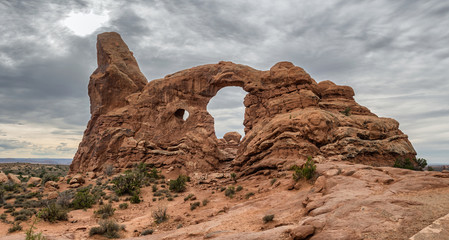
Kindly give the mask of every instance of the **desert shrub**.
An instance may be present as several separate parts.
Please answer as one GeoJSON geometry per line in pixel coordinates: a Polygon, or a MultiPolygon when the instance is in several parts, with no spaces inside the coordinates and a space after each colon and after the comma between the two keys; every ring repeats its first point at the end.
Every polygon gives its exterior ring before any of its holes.
{"type": "Polygon", "coordinates": [[[208,199],[204,199],[202,202],[202,205],[205,206],[209,203],[209,200],[208,199]]]}
{"type": "Polygon", "coordinates": [[[98,235],[102,235],[108,238],[120,238],[119,231],[124,229],[124,226],[121,226],[114,221],[112,220],[105,220],[100,222],[98,227],[92,227],[89,232],[89,236],[98,235]]]}
{"type": "Polygon", "coordinates": [[[119,202],[119,197],[117,195],[113,195],[112,197],[111,195],[111,200],[115,202],[119,202]]]}
{"type": "Polygon", "coordinates": [[[13,182],[14,181],[9,180],[3,184],[3,189],[6,191],[13,192],[17,192],[15,191],[19,190],[20,185],[13,182]]]}
{"type": "Polygon", "coordinates": [[[21,231],[22,229],[22,225],[21,227],[20,223],[14,223],[14,225],[8,229],[8,232],[11,233],[18,231],[21,231]]]}
{"type": "Polygon", "coordinates": [[[59,175],[58,175],[51,173],[47,173],[42,176],[42,180],[41,181],[43,186],[46,182],[51,181],[55,181],[55,182],[59,181],[59,175]]]}
{"type": "Polygon", "coordinates": [[[423,158],[417,158],[416,160],[415,158],[415,162],[419,165],[417,166],[421,169],[420,170],[424,169],[427,165],[427,160],[423,158]]]}
{"type": "Polygon", "coordinates": [[[134,193],[131,197],[130,199],[130,203],[137,204],[141,202],[141,200],[138,193],[134,193]]]}
{"type": "Polygon", "coordinates": [[[1,215],[0,213],[0,220],[3,222],[5,222],[7,218],[7,214],[6,213],[2,213],[1,215]]]}
{"type": "Polygon", "coordinates": [[[141,174],[130,172],[132,173],[127,173],[124,175],[122,175],[113,179],[112,182],[114,185],[114,191],[115,191],[117,195],[121,196],[125,194],[130,194],[130,195],[137,191],[139,191],[142,184],[143,179],[141,175],[141,174]]]}
{"type": "Polygon", "coordinates": [[[103,171],[106,176],[110,176],[114,174],[115,173],[115,169],[114,166],[110,165],[106,165],[103,171]]]}
{"type": "Polygon", "coordinates": [[[404,158],[406,159],[396,159],[396,160],[393,167],[398,168],[400,168],[414,170],[415,168],[412,162],[409,158],[404,158]]]}
{"type": "Polygon", "coordinates": [[[262,219],[264,223],[267,223],[273,221],[274,217],[274,215],[272,214],[270,215],[265,215],[262,219]]]}
{"type": "Polygon", "coordinates": [[[228,198],[233,198],[235,193],[235,187],[233,186],[229,186],[225,191],[225,196],[230,197],[228,198]]]}
{"type": "Polygon", "coordinates": [[[200,206],[200,202],[198,201],[196,202],[190,203],[190,210],[192,211],[198,207],[200,206]]]}
{"type": "Polygon", "coordinates": [[[246,199],[248,199],[252,196],[255,195],[253,192],[248,192],[245,196],[246,199]]]}
{"type": "Polygon", "coordinates": [[[294,180],[298,181],[299,179],[303,178],[307,180],[311,179],[315,174],[316,172],[316,166],[314,162],[310,156],[309,156],[305,164],[301,167],[300,167],[296,165],[292,166],[292,170],[294,170],[293,176],[294,180]]]}
{"type": "Polygon", "coordinates": [[[102,190],[104,189],[100,186],[96,186],[92,188],[91,192],[92,196],[93,194],[96,200],[100,199],[100,198],[105,196],[107,194],[102,190]]]}
{"type": "Polygon", "coordinates": [[[35,191],[37,192],[31,192],[25,195],[26,200],[27,199],[36,198],[41,199],[43,195],[41,192],[35,191]]]}
{"type": "Polygon", "coordinates": [[[236,172],[235,174],[234,172],[230,174],[231,179],[235,182],[237,182],[236,176],[236,172]]]}
{"type": "Polygon", "coordinates": [[[74,198],[74,192],[71,190],[67,190],[60,193],[59,194],[57,200],[56,198],[56,203],[61,206],[67,208],[69,207],[71,203],[73,198],[74,198]]]}
{"type": "Polygon", "coordinates": [[[194,197],[194,194],[191,193],[187,195],[184,199],[184,201],[186,201],[194,197]]]}
{"type": "Polygon", "coordinates": [[[177,179],[175,180],[170,180],[169,185],[169,189],[174,192],[184,192],[186,188],[186,183],[189,179],[187,176],[183,175],[179,175],[177,179]]]}
{"type": "Polygon", "coordinates": [[[167,209],[166,207],[159,207],[154,211],[153,211],[152,215],[156,223],[158,224],[168,220],[167,209]]]}
{"type": "Polygon", "coordinates": [[[14,221],[26,221],[30,218],[26,215],[17,215],[16,217],[15,215],[14,221]]]}
{"type": "Polygon", "coordinates": [[[36,233],[34,233],[34,226],[37,220],[37,218],[35,218],[35,219],[30,227],[26,232],[26,236],[25,240],[46,240],[46,239],[42,234],[42,232],[36,233]]]}
{"type": "Polygon", "coordinates": [[[5,190],[3,188],[2,184],[0,184],[0,204],[3,204],[5,201],[4,197],[5,195],[5,190]]]}
{"type": "Polygon", "coordinates": [[[272,180],[271,178],[270,185],[273,185],[277,180],[278,179],[274,178],[272,180]]]}
{"type": "Polygon", "coordinates": [[[11,213],[11,216],[15,216],[14,221],[26,221],[32,216],[36,213],[36,210],[32,209],[21,209],[21,210],[16,212],[16,211],[11,213]]]}
{"type": "Polygon", "coordinates": [[[49,203],[46,208],[41,209],[38,215],[39,217],[45,221],[47,221],[53,223],[57,221],[64,221],[68,220],[67,210],[60,206],[54,203],[49,203]]]}
{"type": "Polygon", "coordinates": [[[243,190],[243,187],[239,185],[238,187],[237,185],[236,192],[242,191],[240,190],[243,190]]]}
{"type": "Polygon", "coordinates": [[[119,205],[119,209],[123,209],[121,210],[127,209],[129,205],[127,204],[129,203],[122,203],[119,205]]]}
{"type": "Polygon", "coordinates": [[[427,169],[429,171],[434,171],[434,168],[430,166],[428,166],[427,169]]]}
{"type": "Polygon", "coordinates": [[[116,210],[117,209],[113,208],[111,204],[107,204],[100,207],[97,211],[93,212],[98,216],[99,216],[103,219],[106,219],[112,216],[116,210]]]}
{"type": "Polygon", "coordinates": [[[80,189],[79,189],[75,195],[75,196],[71,204],[74,209],[84,209],[91,208],[94,203],[96,202],[95,197],[95,196],[90,193],[90,189],[89,187],[85,187],[80,189]]]}
{"type": "Polygon", "coordinates": [[[341,113],[345,115],[346,116],[350,116],[351,114],[351,108],[350,107],[346,107],[345,110],[340,112],[341,113]]]}
{"type": "Polygon", "coordinates": [[[153,167],[150,171],[148,176],[153,179],[157,179],[161,178],[160,171],[159,171],[155,168],[153,167]]]}
{"type": "Polygon", "coordinates": [[[149,235],[153,234],[154,230],[152,229],[147,229],[143,231],[142,231],[140,235],[142,236],[149,235]]]}

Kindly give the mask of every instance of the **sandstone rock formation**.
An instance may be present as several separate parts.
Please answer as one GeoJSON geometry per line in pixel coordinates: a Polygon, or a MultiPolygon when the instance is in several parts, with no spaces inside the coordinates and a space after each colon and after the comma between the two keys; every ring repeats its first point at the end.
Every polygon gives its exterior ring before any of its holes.
{"type": "Polygon", "coordinates": [[[11,173],[10,172],[7,176],[9,180],[16,184],[21,184],[21,180],[17,177],[17,175],[11,173]]]}
{"type": "Polygon", "coordinates": [[[27,180],[27,185],[30,185],[39,186],[41,182],[41,178],[35,177],[30,177],[28,181],[27,180]]]}
{"type": "Polygon", "coordinates": [[[89,93],[91,104],[91,118],[70,168],[71,172],[98,171],[108,164],[120,168],[130,167],[133,163],[145,162],[157,165],[180,164],[191,170],[199,169],[208,170],[216,168],[220,161],[229,160],[229,155],[219,149],[220,141],[215,137],[213,117],[206,111],[208,102],[221,89],[228,86],[242,87],[248,93],[245,98],[245,135],[239,144],[233,166],[243,174],[250,174],[259,170],[287,167],[293,159],[311,156],[317,159],[344,160],[380,166],[392,165],[397,158],[413,158],[416,154],[406,135],[400,131],[398,122],[388,118],[380,118],[355,102],[353,88],[346,86],[339,86],[329,81],[317,82],[301,68],[289,62],[276,63],[269,71],[259,71],[247,66],[226,62],[200,66],[174,73],[163,78],[148,82],[142,74],[132,53],[117,33],[104,33],[99,35],[97,45],[98,67],[90,78],[89,93]],[[184,111],[189,112],[189,118],[183,119],[184,111]]]}

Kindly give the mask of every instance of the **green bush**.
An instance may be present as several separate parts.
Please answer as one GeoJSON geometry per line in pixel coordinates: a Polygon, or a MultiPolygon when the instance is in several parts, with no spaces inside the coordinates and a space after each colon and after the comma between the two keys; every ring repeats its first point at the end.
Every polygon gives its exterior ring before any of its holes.
{"type": "Polygon", "coordinates": [[[67,210],[58,205],[54,203],[49,203],[46,208],[41,209],[38,215],[38,217],[46,221],[53,223],[57,221],[64,221],[68,220],[67,210]]]}
{"type": "Polygon", "coordinates": [[[274,215],[265,215],[262,220],[263,220],[264,223],[267,223],[273,221],[274,217],[274,215]]]}
{"type": "Polygon", "coordinates": [[[13,182],[14,181],[9,180],[3,184],[3,188],[5,191],[14,192],[18,191],[20,187],[20,185],[13,182]]]}
{"type": "Polygon", "coordinates": [[[113,179],[112,182],[114,185],[114,189],[117,195],[121,196],[125,194],[129,194],[131,195],[135,192],[139,191],[141,186],[142,186],[143,178],[144,177],[141,173],[135,172],[130,172],[113,179]]]}
{"type": "Polygon", "coordinates": [[[183,175],[179,175],[177,179],[175,180],[170,180],[169,184],[169,188],[171,191],[178,192],[184,192],[186,188],[186,183],[189,179],[187,176],[183,175]]]}
{"type": "Polygon", "coordinates": [[[225,191],[225,196],[230,197],[228,198],[233,198],[236,191],[235,192],[235,187],[233,186],[229,186],[225,191]]]}
{"type": "Polygon", "coordinates": [[[297,181],[302,178],[306,179],[307,180],[311,179],[315,174],[316,172],[316,166],[314,162],[310,156],[309,156],[306,162],[302,167],[298,167],[297,165],[292,166],[292,170],[294,170],[293,177],[295,181],[297,181]]]}
{"type": "Polygon", "coordinates": [[[184,201],[187,201],[193,197],[194,197],[194,194],[191,193],[187,195],[184,199],[184,201]]]}
{"type": "Polygon", "coordinates": [[[202,202],[202,205],[205,206],[209,203],[209,200],[208,199],[204,199],[202,202]]]}
{"type": "Polygon", "coordinates": [[[419,170],[423,170],[427,165],[427,160],[423,158],[417,158],[416,160],[415,158],[415,162],[419,165],[417,166],[421,169],[419,170]]]}
{"type": "Polygon", "coordinates": [[[246,199],[249,199],[250,197],[256,195],[252,192],[248,192],[245,196],[246,199]]]}
{"type": "Polygon", "coordinates": [[[89,187],[85,187],[80,189],[79,189],[74,198],[71,204],[74,209],[84,209],[91,208],[92,206],[96,201],[95,196],[90,193],[90,189],[89,187]]]}
{"type": "Polygon", "coordinates": [[[140,235],[142,236],[149,235],[153,234],[154,230],[152,229],[147,229],[143,231],[142,231],[140,235]]]}
{"type": "Polygon", "coordinates": [[[21,231],[22,229],[22,225],[21,227],[20,223],[14,223],[14,225],[8,229],[8,232],[11,233],[18,231],[21,231]]]}
{"type": "Polygon", "coordinates": [[[117,209],[113,208],[111,204],[107,204],[102,206],[95,212],[96,215],[101,217],[102,219],[106,219],[114,215],[114,213],[116,210],[117,209]]]}
{"type": "Polygon", "coordinates": [[[58,182],[59,180],[59,175],[58,175],[51,173],[47,173],[43,175],[42,179],[41,181],[43,186],[46,182],[51,181],[58,182]]]}
{"type": "Polygon", "coordinates": [[[231,179],[235,182],[237,182],[236,176],[236,172],[235,174],[234,172],[230,174],[231,179]]]}
{"type": "Polygon", "coordinates": [[[42,232],[36,233],[34,233],[34,226],[36,222],[37,219],[35,219],[30,227],[26,232],[26,236],[25,240],[46,240],[46,239],[42,234],[42,232]]]}
{"type": "Polygon", "coordinates": [[[130,203],[135,204],[137,204],[141,202],[141,200],[138,193],[134,193],[131,197],[130,199],[130,203]]]}
{"type": "Polygon", "coordinates": [[[5,195],[5,190],[4,190],[2,185],[0,182],[0,204],[3,204],[5,201],[4,197],[5,195]]]}
{"type": "Polygon", "coordinates": [[[243,190],[243,187],[239,185],[238,187],[237,185],[236,192],[242,191],[240,190],[243,190]]]}
{"type": "Polygon", "coordinates": [[[114,166],[110,165],[107,165],[105,166],[103,171],[106,176],[111,176],[115,173],[115,169],[114,166]]]}
{"type": "Polygon", "coordinates": [[[342,111],[340,112],[346,116],[350,116],[351,114],[351,108],[350,107],[346,107],[344,111],[342,111]]]}
{"type": "Polygon", "coordinates": [[[406,159],[396,159],[396,160],[393,167],[397,168],[401,168],[406,169],[415,170],[415,168],[412,162],[409,158],[404,158],[406,159]]]}
{"type": "Polygon", "coordinates": [[[15,215],[14,221],[26,221],[30,218],[26,215],[17,215],[16,217],[15,215]]]}
{"type": "Polygon", "coordinates": [[[196,202],[190,203],[190,210],[192,211],[198,207],[200,206],[200,202],[198,201],[196,202]]]}
{"type": "Polygon", "coordinates": [[[168,208],[162,207],[157,207],[159,208],[155,210],[152,215],[156,223],[158,224],[168,220],[167,209],[168,208]]]}
{"type": "Polygon", "coordinates": [[[74,194],[73,190],[67,190],[60,193],[59,193],[58,197],[56,201],[57,204],[63,207],[67,208],[69,207],[71,203],[73,198],[74,198],[74,194]]]}
{"type": "Polygon", "coordinates": [[[129,204],[128,206],[128,203],[121,203],[119,206],[119,208],[123,210],[128,208],[129,204]]]}
{"type": "Polygon", "coordinates": [[[124,229],[124,226],[121,226],[114,221],[112,220],[105,220],[100,222],[98,227],[92,227],[89,232],[89,236],[98,235],[102,235],[108,238],[120,238],[119,231],[124,229]]]}

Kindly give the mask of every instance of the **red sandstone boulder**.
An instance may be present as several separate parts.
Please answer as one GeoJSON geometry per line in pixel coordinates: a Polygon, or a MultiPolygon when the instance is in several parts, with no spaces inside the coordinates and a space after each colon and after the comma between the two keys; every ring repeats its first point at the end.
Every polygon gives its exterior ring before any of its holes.
{"type": "Polygon", "coordinates": [[[299,157],[305,160],[309,155],[317,159],[344,160],[380,166],[392,166],[397,158],[413,158],[416,154],[406,135],[401,132],[397,121],[387,118],[380,118],[355,102],[353,89],[348,86],[340,86],[328,81],[317,83],[307,72],[289,62],[276,63],[269,71],[259,71],[247,66],[226,62],[200,66],[170,74],[163,78],[147,82],[131,52],[117,33],[104,33],[97,36],[98,67],[92,75],[89,84],[89,94],[91,102],[91,118],[70,168],[71,172],[100,171],[104,166],[112,165],[118,168],[125,168],[142,161],[158,166],[174,164],[183,164],[188,171],[216,169],[220,161],[233,160],[234,169],[240,170],[241,175],[253,173],[260,170],[286,168],[299,157]],[[213,117],[207,112],[207,103],[222,87],[239,86],[247,92],[244,102],[246,108],[244,121],[245,135],[241,141],[237,141],[237,135],[228,135],[223,141],[215,137],[213,117]],[[239,144],[233,148],[227,147],[230,141],[239,144]],[[185,111],[189,112],[189,118],[183,119],[185,111]]]}

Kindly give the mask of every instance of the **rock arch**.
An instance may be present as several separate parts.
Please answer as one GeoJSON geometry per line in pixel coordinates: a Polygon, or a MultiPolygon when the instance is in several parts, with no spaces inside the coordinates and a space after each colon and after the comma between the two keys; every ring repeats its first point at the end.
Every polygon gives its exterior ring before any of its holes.
{"type": "Polygon", "coordinates": [[[168,75],[163,78],[147,82],[131,52],[117,33],[104,33],[99,35],[97,45],[98,67],[92,75],[89,84],[89,94],[91,102],[91,118],[70,168],[71,172],[99,170],[108,163],[120,168],[126,168],[137,162],[150,162],[157,165],[178,164],[185,166],[187,170],[201,169],[206,170],[216,168],[225,157],[220,151],[214,134],[213,118],[207,111],[207,103],[221,89],[228,86],[242,87],[248,93],[244,99],[245,111],[245,136],[239,147],[233,166],[243,174],[250,174],[264,168],[281,168],[300,158],[308,156],[337,160],[359,161],[376,165],[390,165],[398,157],[409,157],[417,154],[405,135],[398,128],[399,124],[394,119],[380,118],[355,102],[352,87],[338,86],[328,80],[317,84],[303,69],[288,62],[277,63],[268,71],[260,71],[247,66],[228,62],[199,66],[168,75]],[[182,111],[189,111],[189,118],[184,121],[179,118],[182,111]],[[351,115],[339,113],[349,108],[351,115]]]}

